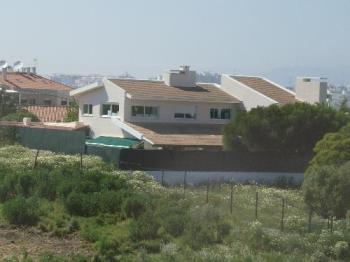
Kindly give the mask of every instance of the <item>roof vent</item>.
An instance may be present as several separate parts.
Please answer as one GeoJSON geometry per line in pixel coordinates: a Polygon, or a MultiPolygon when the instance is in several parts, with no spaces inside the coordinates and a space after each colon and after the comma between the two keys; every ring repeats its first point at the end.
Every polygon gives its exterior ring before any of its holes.
{"type": "Polygon", "coordinates": [[[186,65],[181,65],[178,70],[170,70],[164,73],[164,80],[165,84],[169,86],[182,87],[195,87],[196,85],[196,71],[190,71],[190,66],[186,65]]]}

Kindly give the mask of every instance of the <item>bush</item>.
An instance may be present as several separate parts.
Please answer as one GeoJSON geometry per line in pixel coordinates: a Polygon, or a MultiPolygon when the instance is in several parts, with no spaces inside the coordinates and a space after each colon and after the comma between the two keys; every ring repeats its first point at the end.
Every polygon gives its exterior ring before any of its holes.
{"type": "Polygon", "coordinates": [[[129,232],[131,240],[137,241],[140,240],[146,240],[155,239],[157,236],[157,232],[160,226],[155,215],[154,214],[153,210],[147,209],[144,213],[135,220],[132,221],[129,226],[129,232]]]}
{"type": "Polygon", "coordinates": [[[190,219],[186,227],[186,236],[188,244],[193,248],[196,249],[216,243],[222,242],[223,238],[227,236],[230,232],[231,226],[225,222],[223,218],[223,214],[218,210],[218,208],[210,205],[202,207],[196,207],[190,211],[190,219]]]}
{"type": "Polygon", "coordinates": [[[136,194],[138,195],[133,195],[125,199],[125,200],[122,205],[122,209],[123,213],[126,217],[138,218],[147,208],[149,204],[149,197],[150,196],[146,195],[136,194]]]}
{"type": "Polygon", "coordinates": [[[111,191],[104,191],[100,193],[99,198],[99,209],[101,212],[108,213],[113,213],[117,212],[121,210],[122,196],[119,192],[111,191]]]}
{"type": "Polygon", "coordinates": [[[7,219],[9,223],[17,225],[35,225],[39,220],[39,207],[37,199],[33,198],[27,199],[21,196],[16,197],[16,198],[9,200],[4,204],[3,209],[3,216],[7,219]]]}
{"type": "Polygon", "coordinates": [[[303,184],[303,190],[306,203],[316,212],[320,215],[326,218],[331,216],[335,216],[338,218],[344,218],[348,210],[350,210],[350,179],[349,175],[350,165],[350,161],[339,168],[331,167],[333,166],[313,167],[307,170],[303,184]]]}
{"type": "Polygon", "coordinates": [[[65,202],[65,206],[68,212],[73,215],[86,216],[84,217],[92,216],[96,215],[98,212],[98,195],[96,194],[88,194],[75,192],[71,192],[68,196],[65,202]]]}

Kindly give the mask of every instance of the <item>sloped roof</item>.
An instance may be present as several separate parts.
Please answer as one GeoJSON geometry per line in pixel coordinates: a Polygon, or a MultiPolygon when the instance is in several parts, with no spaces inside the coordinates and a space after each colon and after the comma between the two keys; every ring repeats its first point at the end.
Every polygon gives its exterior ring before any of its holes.
{"type": "Polygon", "coordinates": [[[145,136],[144,137],[152,142],[156,146],[185,146],[192,147],[190,146],[203,147],[222,147],[222,131],[223,125],[217,124],[209,124],[165,123],[129,123],[125,123],[145,136]]]}
{"type": "Polygon", "coordinates": [[[41,122],[62,122],[66,117],[68,112],[66,106],[29,106],[24,108],[26,109],[26,110],[34,114],[38,117],[41,122]]]}
{"type": "Polygon", "coordinates": [[[293,103],[297,102],[297,100],[292,92],[285,89],[265,79],[260,77],[242,76],[230,76],[234,79],[249,87],[281,104],[293,103]]]}
{"type": "Polygon", "coordinates": [[[42,89],[49,90],[66,91],[70,91],[72,88],[65,85],[48,79],[36,74],[31,73],[15,72],[7,72],[7,76],[5,81],[1,75],[0,78],[0,84],[2,84],[10,88],[15,90],[20,89],[42,89]]]}
{"type": "Polygon", "coordinates": [[[241,103],[238,99],[230,95],[223,91],[214,84],[199,84],[195,87],[179,87],[169,86],[164,83],[165,82],[159,81],[114,79],[109,80],[129,93],[134,99],[147,100],[179,101],[198,102],[230,103],[241,103]]]}

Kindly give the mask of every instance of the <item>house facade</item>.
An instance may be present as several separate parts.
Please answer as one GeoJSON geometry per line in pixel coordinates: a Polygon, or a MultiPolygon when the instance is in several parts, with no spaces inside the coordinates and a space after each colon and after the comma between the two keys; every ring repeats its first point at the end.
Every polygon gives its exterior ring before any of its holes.
{"type": "Polygon", "coordinates": [[[70,96],[69,93],[72,89],[72,88],[57,82],[48,79],[36,74],[36,69],[32,67],[30,70],[20,71],[14,71],[10,68],[2,68],[0,79],[0,85],[4,86],[8,89],[18,92],[19,96],[19,106],[68,106],[70,96]]]}
{"type": "Polygon", "coordinates": [[[196,72],[190,70],[189,66],[183,66],[178,70],[170,70],[164,73],[163,81],[124,79],[104,79],[102,85],[94,84],[73,90],[70,94],[79,101],[79,121],[90,127],[90,134],[91,138],[108,137],[113,137],[142,140],[145,148],[222,149],[222,127],[232,120],[240,110],[248,110],[260,106],[268,106],[274,104],[285,104],[298,102],[321,103],[326,100],[327,84],[324,79],[316,78],[297,78],[296,93],[263,77],[222,75],[221,84],[196,83],[196,72]]]}
{"type": "Polygon", "coordinates": [[[305,102],[313,104],[316,103],[327,103],[327,81],[325,78],[313,77],[299,77],[296,79],[295,92],[288,89],[264,77],[256,76],[228,75],[222,75],[221,82],[221,89],[230,94],[238,98],[242,103],[244,109],[248,111],[259,106],[268,106],[274,104],[278,104],[282,105],[290,103],[301,102],[305,102]]]}
{"type": "Polygon", "coordinates": [[[117,137],[132,138],[143,140],[146,148],[221,148],[222,142],[221,132],[223,125],[232,120],[241,107],[241,101],[222,90],[219,85],[214,84],[196,83],[196,72],[191,70],[185,65],[178,70],[167,71],[164,76],[164,81],[117,79],[103,79],[103,85],[92,85],[71,91],[71,95],[79,101],[79,120],[90,127],[92,137],[111,136],[117,137]]]}

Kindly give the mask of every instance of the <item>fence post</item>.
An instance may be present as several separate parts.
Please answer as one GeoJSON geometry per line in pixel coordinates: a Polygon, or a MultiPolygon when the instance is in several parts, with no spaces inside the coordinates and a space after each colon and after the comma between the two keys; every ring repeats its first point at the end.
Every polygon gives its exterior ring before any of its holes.
{"type": "Polygon", "coordinates": [[[233,212],[233,184],[231,180],[230,189],[231,189],[230,196],[230,214],[234,213],[233,212]]]}
{"type": "Polygon", "coordinates": [[[311,208],[310,208],[309,212],[308,225],[308,232],[311,233],[311,228],[312,218],[312,214],[313,212],[311,208]]]}
{"type": "Polygon", "coordinates": [[[184,174],[183,189],[184,198],[185,198],[186,190],[187,176],[187,171],[185,171],[184,174]]]}
{"type": "Polygon", "coordinates": [[[209,179],[208,179],[206,187],[206,202],[208,205],[209,201],[209,179]]]}
{"type": "Polygon", "coordinates": [[[256,197],[255,202],[255,220],[259,219],[258,218],[258,199],[259,199],[258,195],[258,191],[256,191],[256,195],[255,199],[256,197]]]}
{"type": "Polygon", "coordinates": [[[37,160],[39,153],[39,151],[41,150],[37,149],[34,161],[33,168],[34,170],[37,166],[37,160]]]}
{"type": "Polygon", "coordinates": [[[164,186],[164,170],[162,170],[161,173],[161,185],[164,186]]]}
{"type": "Polygon", "coordinates": [[[81,151],[80,156],[80,168],[82,171],[83,167],[83,154],[81,151]]]}
{"type": "Polygon", "coordinates": [[[330,223],[330,232],[333,233],[333,221],[334,217],[332,213],[330,223]]]}
{"type": "Polygon", "coordinates": [[[281,231],[285,230],[284,229],[284,212],[285,204],[285,200],[286,199],[282,198],[282,206],[281,221],[281,231]]]}

